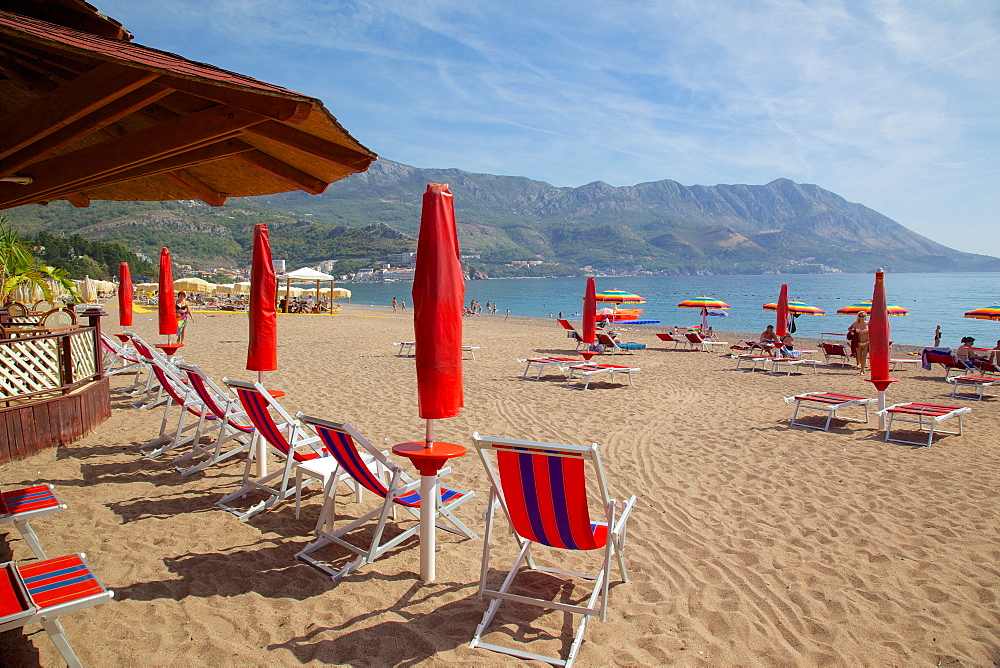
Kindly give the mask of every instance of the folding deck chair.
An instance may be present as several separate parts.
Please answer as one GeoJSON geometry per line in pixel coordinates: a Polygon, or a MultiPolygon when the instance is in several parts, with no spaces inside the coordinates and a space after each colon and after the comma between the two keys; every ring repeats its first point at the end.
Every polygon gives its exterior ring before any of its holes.
{"type": "Polygon", "coordinates": [[[102,346],[106,354],[102,358],[105,364],[103,372],[105,376],[111,376],[123,373],[134,373],[137,377],[143,365],[135,349],[129,350],[120,344],[107,334],[102,331],[101,338],[102,346]]]}
{"type": "MultiPolygon", "coordinates": [[[[205,419],[216,420],[215,416],[187,383],[185,379],[173,365],[165,364],[159,360],[143,356],[143,360],[151,369],[165,398],[164,410],[158,435],[142,444],[139,449],[143,456],[152,458],[173,450],[181,445],[196,443],[202,432],[205,419]],[[178,407],[178,416],[176,426],[171,432],[168,427],[174,405],[178,407]],[[188,414],[197,417],[197,421],[187,422],[188,414]],[[193,429],[195,433],[184,436],[193,429]]],[[[154,404],[147,404],[144,408],[154,404]]]]}
{"type": "Polygon", "coordinates": [[[242,488],[223,497],[216,505],[245,520],[278,504],[296,494],[296,516],[298,516],[301,489],[316,481],[326,484],[333,477],[347,480],[350,487],[354,488],[360,500],[360,487],[356,486],[346,472],[337,472],[339,462],[320,441],[319,436],[310,434],[299,421],[289,415],[261,384],[232,381],[223,377],[222,382],[235,392],[255,429],[244,471],[242,488]],[[258,479],[251,479],[251,467],[257,455],[258,445],[261,438],[284,460],[279,469],[258,479]],[[253,491],[262,491],[268,496],[244,512],[226,505],[236,499],[245,497],[253,491]],[[270,411],[277,415],[281,422],[276,422],[270,411]]]}
{"type": "Polygon", "coordinates": [[[105,588],[85,563],[83,554],[75,554],[19,566],[11,562],[0,564],[0,632],[16,629],[34,623],[40,623],[70,668],[82,668],[82,664],[75,654],[58,619],[60,615],[102,603],[112,599],[114,592],[105,588]]]}
{"type": "Polygon", "coordinates": [[[646,344],[631,342],[618,342],[605,332],[597,332],[596,336],[597,342],[604,346],[606,352],[610,352],[612,355],[616,353],[626,353],[631,354],[637,351],[641,352],[647,347],[646,344]]]}
{"type": "MultiPolygon", "coordinates": [[[[412,479],[349,424],[332,422],[298,413],[295,417],[314,428],[324,445],[338,462],[338,470],[347,474],[359,486],[371,491],[382,500],[379,505],[341,528],[335,530],[335,514],[337,476],[331,476],[325,486],[325,501],[315,529],[316,539],[294,556],[332,576],[335,581],[371,562],[420,531],[419,512],[422,501],[419,492],[420,482],[412,479]],[[338,571],[309,555],[330,544],[337,544],[358,555],[338,571]],[[382,538],[389,513],[395,518],[396,505],[405,509],[419,522],[383,543],[382,538]],[[377,516],[377,523],[370,540],[365,538],[363,544],[351,543],[345,536],[377,516]]],[[[474,491],[464,492],[441,487],[435,518],[449,520],[455,529],[437,523],[437,527],[474,540],[479,537],[453,514],[454,510],[474,496],[474,491]]],[[[451,468],[445,468],[439,475],[447,473],[451,468]]]]}
{"type": "Polygon", "coordinates": [[[30,520],[64,510],[66,505],[60,503],[55,495],[51,484],[33,486],[0,493],[0,523],[13,523],[24,539],[35,556],[39,559],[47,558],[30,523],[30,520]]]}
{"type": "Polygon", "coordinates": [[[989,397],[994,397],[998,395],[985,394],[985,388],[1000,385],[1000,378],[988,376],[963,375],[945,378],[948,382],[953,383],[952,397],[958,397],[959,386],[967,386],[972,388],[977,400],[981,401],[984,396],[989,397]]]}
{"type": "Polygon", "coordinates": [[[242,406],[236,398],[220,388],[202,371],[195,365],[179,364],[179,369],[185,373],[189,386],[201,401],[205,409],[201,414],[196,433],[192,440],[192,450],[176,459],[171,463],[184,477],[249,450],[254,428],[242,406]],[[211,446],[200,445],[201,438],[217,430],[219,434],[211,446]],[[184,469],[181,464],[204,454],[205,459],[193,466],[184,469]],[[236,443],[224,452],[223,445],[232,442],[236,443]]]}
{"type": "Polygon", "coordinates": [[[167,399],[164,389],[159,385],[158,381],[149,364],[144,360],[154,360],[158,362],[165,368],[173,368],[174,362],[181,362],[180,358],[174,357],[172,361],[164,356],[157,350],[135,334],[131,334],[129,338],[147,369],[148,374],[144,389],[134,392],[138,397],[130,406],[134,408],[150,409],[164,403],[167,399]]]}
{"type": "Polygon", "coordinates": [[[850,350],[842,343],[820,342],[824,352],[825,364],[828,365],[838,363],[843,367],[848,364],[852,364],[850,350]],[[838,358],[840,362],[830,362],[833,358],[838,358]]]}
{"type": "Polygon", "coordinates": [[[595,615],[605,622],[612,561],[617,561],[623,582],[627,581],[623,552],[626,541],[626,525],[636,501],[635,495],[620,504],[609,496],[596,444],[579,446],[483,437],[475,433],[472,441],[485,467],[491,486],[478,597],[492,599],[469,645],[532,660],[539,660],[558,665],[571,666],[580,648],[589,619],[595,615]],[[482,638],[504,600],[562,611],[582,617],[565,659],[545,656],[482,642],[482,638]],[[509,593],[523,562],[532,569],[554,574],[579,577],[594,581],[594,589],[585,604],[579,605],[509,593]],[[503,509],[521,550],[499,589],[488,589],[487,584],[491,546],[495,528],[495,511],[498,506],[503,509]],[[596,574],[577,573],[537,565],[530,550],[536,544],[562,550],[601,550],[602,565],[596,574]],[[587,499],[586,466],[592,465],[600,497],[587,499]],[[589,501],[600,502],[604,522],[591,522],[589,501]]]}
{"type": "Polygon", "coordinates": [[[581,346],[586,345],[582,337],[569,322],[568,320],[562,319],[557,319],[557,321],[567,332],[568,337],[573,338],[576,343],[576,348],[578,351],[581,346]]]}

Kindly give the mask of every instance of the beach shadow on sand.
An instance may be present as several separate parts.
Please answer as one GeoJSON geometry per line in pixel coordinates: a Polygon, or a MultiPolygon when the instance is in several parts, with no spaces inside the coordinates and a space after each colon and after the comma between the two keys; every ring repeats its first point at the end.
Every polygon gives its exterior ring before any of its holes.
{"type": "MultiPolygon", "coordinates": [[[[477,583],[435,583],[428,585],[415,581],[404,595],[391,605],[356,616],[334,626],[318,627],[285,642],[268,645],[269,650],[284,649],[289,651],[302,663],[313,662],[367,665],[377,656],[379,665],[413,666],[433,658],[440,652],[470,644],[489,601],[476,596],[477,583]],[[469,590],[471,595],[425,610],[425,604],[433,598],[457,594],[469,590]],[[355,628],[369,619],[385,615],[396,617],[367,627],[355,628]]],[[[498,645],[543,653],[565,655],[572,641],[574,619],[568,614],[533,606],[507,603],[501,607],[482,640],[498,645]],[[563,615],[558,635],[532,625],[536,620],[547,615],[563,615]]],[[[567,586],[566,580],[535,570],[520,573],[511,593],[577,605],[584,603],[591,590],[589,584],[579,587],[567,586]]],[[[471,660],[477,663],[503,661],[502,655],[475,648],[471,660]]],[[[505,577],[506,573],[492,569],[488,581],[493,588],[505,577]]],[[[365,578],[400,580],[398,576],[387,578],[379,573],[365,578]]],[[[408,573],[406,577],[416,579],[416,573],[408,573]]]]}

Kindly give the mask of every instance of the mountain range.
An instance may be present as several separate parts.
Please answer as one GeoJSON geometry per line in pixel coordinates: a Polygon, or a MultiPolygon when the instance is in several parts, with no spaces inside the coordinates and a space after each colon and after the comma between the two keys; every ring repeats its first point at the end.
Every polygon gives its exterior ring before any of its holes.
{"type": "Polygon", "coordinates": [[[460,246],[480,275],[567,275],[585,271],[687,274],[710,273],[805,273],[870,271],[879,266],[894,272],[1000,271],[999,258],[961,252],[927,239],[885,216],[817,186],[778,179],[764,185],[685,186],[669,179],[616,188],[599,180],[579,187],[557,187],[527,178],[473,173],[457,169],[422,169],[381,159],[364,172],[332,184],[323,195],[298,192],[231,200],[221,209],[195,202],[163,203],[94,202],[89,209],[74,209],[62,203],[9,210],[6,215],[25,232],[47,231],[127,244],[153,257],[161,245],[168,245],[176,258],[204,265],[245,265],[248,261],[252,223],[268,221],[275,258],[286,258],[292,267],[332,258],[374,258],[415,249],[422,195],[428,183],[449,183],[454,194],[460,246]]]}

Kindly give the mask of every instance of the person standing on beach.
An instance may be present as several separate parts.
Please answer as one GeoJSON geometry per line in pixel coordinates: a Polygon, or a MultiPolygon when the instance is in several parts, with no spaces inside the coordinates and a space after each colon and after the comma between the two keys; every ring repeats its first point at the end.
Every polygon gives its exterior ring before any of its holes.
{"type": "Polygon", "coordinates": [[[852,346],[852,351],[860,368],[862,374],[865,372],[869,349],[869,337],[867,320],[865,312],[859,312],[855,320],[848,329],[847,337],[852,346]]]}
{"type": "Polygon", "coordinates": [[[404,313],[407,309],[406,303],[405,299],[402,299],[401,302],[401,309],[404,313]]]}
{"type": "Polygon", "coordinates": [[[939,347],[942,336],[941,327],[940,325],[937,325],[935,329],[934,336],[934,347],[939,347]]]}
{"type": "Polygon", "coordinates": [[[183,345],[185,336],[187,323],[189,319],[193,317],[187,297],[186,291],[180,291],[177,295],[177,300],[175,306],[175,313],[177,320],[177,342],[183,345]]]}
{"type": "Polygon", "coordinates": [[[397,312],[397,299],[394,297],[392,300],[392,312],[395,313],[397,312]]]}

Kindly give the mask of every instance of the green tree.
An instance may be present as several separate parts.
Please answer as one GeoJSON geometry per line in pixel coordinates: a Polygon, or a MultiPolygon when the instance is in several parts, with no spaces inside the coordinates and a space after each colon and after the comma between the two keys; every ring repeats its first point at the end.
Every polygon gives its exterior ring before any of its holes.
{"type": "Polygon", "coordinates": [[[0,215],[0,301],[5,302],[9,294],[22,285],[33,285],[40,288],[46,300],[51,301],[53,297],[50,282],[54,282],[68,291],[74,298],[78,297],[75,287],[68,275],[65,271],[42,263],[20,239],[17,231],[12,227],[5,227],[6,219],[0,215]]]}

